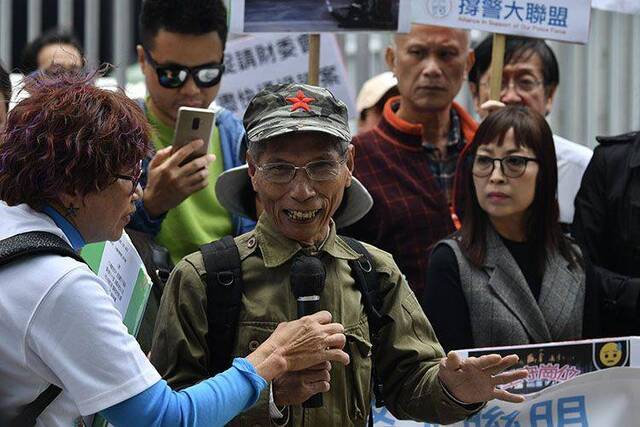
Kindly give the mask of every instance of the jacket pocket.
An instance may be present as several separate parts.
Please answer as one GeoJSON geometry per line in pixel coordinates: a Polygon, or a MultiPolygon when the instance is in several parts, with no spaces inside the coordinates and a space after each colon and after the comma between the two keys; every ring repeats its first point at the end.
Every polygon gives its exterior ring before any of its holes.
{"type": "Polygon", "coordinates": [[[352,331],[345,331],[347,342],[345,348],[350,357],[350,363],[347,367],[347,386],[352,394],[350,416],[354,420],[365,420],[368,415],[371,402],[372,359],[371,354],[372,346],[367,336],[366,339],[360,328],[352,331]]]}

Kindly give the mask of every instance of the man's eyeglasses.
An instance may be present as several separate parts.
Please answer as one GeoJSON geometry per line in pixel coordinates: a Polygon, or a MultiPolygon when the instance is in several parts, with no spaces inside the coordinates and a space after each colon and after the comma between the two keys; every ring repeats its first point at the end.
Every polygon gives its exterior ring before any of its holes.
{"type": "Polygon", "coordinates": [[[129,195],[131,196],[135,193],[139,183],[142,173],[142,164],[140,161],[136,167],[134,171],[133,175],[126,175],[114,174],[113,176],[117,179],[121,179],[131,181],[132,185],[132,189],[129,195]]]}
{"type": "Polygon", "coordinates": [[[261,166],[257,165],[255,166],[263,175],[266,180],[273,183],[284,184],[291,182],[299,169],[304,169],[310,180],[317,181],[328,181],[336,178],[340,172],[340,167],[347,161],[346,155],[342,160],[338,161],[332,160],[322,160],[310,162],[303,166],[297,166],[287,163],[268,163],[261,166]]]}
{"type": "MultiPolygon", "coordinates": [[[[505,91],[509,89],[514,88],[516,92],[523,93],[528,93],[534,90],[544,82],[529,76],[523,76],[515,79],[508,79],[510,80],[503,79],[501,83],[501,91],[505,91]]],[[[480,82],[480,85],[489,87],[490,81],[480,82]]]]}
{"type": "Polygon", "coordinates": [[[472,173],[474,176],[482,178],[490,176],[493,172],[495,167],[495,161],[499,162],[502,174],[511,178],[517,178],[521,176],[525,173],[528,162],[532,161],[537,162],[538,160],[534,158],[516,155],[507,156],[503,158],[494,158],[483,155],[476,155],[472,168],[472,173]]]}
{"type": "Polygon", "coordinates": [[[147,49],[143,48],[146,59],[155,70],[157,74],[159,83],[162,87],[175,89],[184,85],[190,74],[197,86],[202,88],[213,87],[219,83],[225,70],[225,64],[210,63],[193,67],[188,67],[183,65],[177,64],[159,65],[153,58],[147,49]]]}

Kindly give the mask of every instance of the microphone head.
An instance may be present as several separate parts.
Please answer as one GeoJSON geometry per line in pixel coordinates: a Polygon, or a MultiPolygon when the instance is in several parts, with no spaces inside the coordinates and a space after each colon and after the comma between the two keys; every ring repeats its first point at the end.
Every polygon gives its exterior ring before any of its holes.
{"type": "Polygon", "coordinates": [[[326,272],[323,264],[319,258],[305,255],[300,255],[294,259],[291,267],[290,280],[293,293],[296,298],[315,295],[320,295],[324,289],[326,272]]]}

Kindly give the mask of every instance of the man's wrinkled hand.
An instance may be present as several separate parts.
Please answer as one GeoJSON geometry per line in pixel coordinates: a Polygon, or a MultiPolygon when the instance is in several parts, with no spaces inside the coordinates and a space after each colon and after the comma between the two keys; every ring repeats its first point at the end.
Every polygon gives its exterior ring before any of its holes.
{"type": "Polygon", "coordinates": [[[146,211],[152,217],[157,217],[175,207],[185,199],[195,192],[205,188],[208,184],[209,171],[208,167],[211,162],[215,160],[215,156],[211,154],[204,155],[184,163],[194,152],[202,147],[204,141],[200,139],[190,142],[172,153],[172,147],[167,147],[158,151],[149,164],[147,183],[144,193],[143,202],[146,211]]]}
{"type": "Polygon", "coordinates": [[[325,362],[301,371],[288,372],[274,379],[272,384],[274,400],[275,404],[280,407],[290,405],[297,405],[304,402],[315,394],[329,391],[330,387],[330,372],[331,366],[330,362],[325,362]]]}
{"type": "Polygon", "coordinates": [[[247,358],[254,366],[259,374],[268,381],[289,371],[300,371],[327,361],[349,364],[349,355],[342,350],[346,342],[343,325],[336,323],[330,323],[332,318],[330,313],[326,311],[321,311],[294,321],[280,323],[270,337],[251,354],[247,358]]]}
{"type": "Polygon", "coordinates": [[[504,357],[494,354],[477,357],[470,357],[463,360],[452,350],[447,356],[441,360],[438,374],[441,381],[448,391],[461,402],[469,404],[483,402],[495,399],[518,403],[524,401],[523,396],[510,393],[497,387],[497,386],[510,383],[527,377],[528,372],[524,369],[502,372],[518,362],[518,355],[511,355],[504,357]]]}

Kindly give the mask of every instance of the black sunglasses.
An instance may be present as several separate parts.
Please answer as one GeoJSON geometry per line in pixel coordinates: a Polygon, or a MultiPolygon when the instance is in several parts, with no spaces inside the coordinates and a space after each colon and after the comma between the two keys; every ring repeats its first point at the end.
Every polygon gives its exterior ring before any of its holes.
{"type": "Polygon", "coordinates": [[[213,87],[219,83],[225,70],[225,64],[210,63],[193,67],[188,67],[183,65],[177,64],[159,65],[153,58],[148,50],[143,47],[146,59],[155,70],[157,74],[160,85],[166,88],[179,88],[185,84],[189,75],[191,75],[196,85],[202,88],[213,87]]]}

